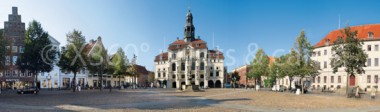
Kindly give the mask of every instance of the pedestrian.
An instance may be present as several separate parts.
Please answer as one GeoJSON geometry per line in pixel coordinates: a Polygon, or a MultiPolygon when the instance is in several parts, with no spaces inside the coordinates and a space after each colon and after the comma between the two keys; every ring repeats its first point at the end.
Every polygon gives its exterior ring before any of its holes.
{"type": "Polygon", "coordinates": [[[371,92],[371,99],[375,99],[376,93],[376,91],[374,87],[372,87],[371,92]]]}
{"type": "Polygon", "coordinates": [[[355,92],[355,97],[360,98],[359,93],[359,91],[360,89],[358,85],[355,92]]]}
{"type": "Polygon", "coordinates": [[[80,93],[81,89],[81,85],[78,85],[78,90],[80,93]]]}

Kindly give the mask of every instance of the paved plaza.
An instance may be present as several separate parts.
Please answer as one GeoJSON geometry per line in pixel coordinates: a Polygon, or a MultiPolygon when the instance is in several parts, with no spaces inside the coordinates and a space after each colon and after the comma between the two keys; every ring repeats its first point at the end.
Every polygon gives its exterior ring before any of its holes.
{"type": "Polygon", "coordinates": [[[0,95],[0,105],[1,111],[86,111],[157,111],[191,111],[209,111],[207,112],[216,111],[286,111],[307,111],[311,112],[316,111],[335,111],[356,112],[361,111],[380,112],[380,99],[371,100],[364,95],[362,99],[346,98],[344,96],[332,94],[314,94],[296,95],[285,92],[257,91],[242,89],[209,89],[204,92],[180,92],[173,89],[140,89],[136,90],[114,90],[110,93],[107,89],[101,92],[98,90],[88,90],[74,93],[70,91],[43,91],[38,95],[27,94],[21,95],[10,92],[4,93],[0,95]]]}

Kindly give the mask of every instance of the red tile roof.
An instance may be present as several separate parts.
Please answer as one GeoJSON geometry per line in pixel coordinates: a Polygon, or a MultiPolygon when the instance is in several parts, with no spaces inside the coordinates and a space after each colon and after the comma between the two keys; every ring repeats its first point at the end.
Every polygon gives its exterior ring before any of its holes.
{"type": "Polygon", "coordinates": [[[156,56],[154,61],[156,62],[159,61],[167,61],[168,59],[168,52],[164,52],[166,53],[162,53],[156,56]]]}
{"type": "MultiPolygon", "coordinates": [[[[380,24],[367,24],[369,25],[354,26],[350,27],[352,31],[357,31],[357,38],[361,39],[362,40],[373,40],[380,39],[380,24]],[[373,33],[373,39],[369,39],[368,37],[368,33],[371,32],[373,33]]],[[[344,29],[339,29],[331,32],[320,41],[316,44],[315,43],[314,47],[321,47],[325,46],[326,39],[327,40],[329,40],[329,45],[334,44],[332,43],[338,39],[338,36],[343,36],[341,31],[344,29]]],[[[345,38],[344,36],[343,38],[345,38]]]]}
{"type": "Polygon", "coordinates": [[[269,60],[269,62],[270,64],[275,62],[275,58],[270,56],[268,56],[269,60]]]}
{"type": "Polygon", "coordinates": [[[94,46],[96,44],[97,40],[92,40],[87,44],[86,45],[84,49],[86,56],[94,46]]]}
{"type": "Polygon", "coordinates": [[[148,75],[149,72],[148,71],[144,66],[139,65],[135,65],[135,70],[136,68],[137,73],[139,73],[139,75],[148,75]]]}
{"type": "Polygon", "coordinates": [[[190,44],[193,48],[198,49],[203,49],[207,48],[207,45],[205,41],[204,43],[204,41],[200,39],[196,39],[188,43],[187,43],[183,40],[181,40],[177,39],[177,40],[170,44],[168,48],[168,50],[176,50],[185,48],[186,46],[190,44]]]}
{"type": "Polygon", "coordinates": [[[218,50],[209,50],[208,54],[208,58],[215,59],[224,59],[224,57],[223,53],[218,50]]]}

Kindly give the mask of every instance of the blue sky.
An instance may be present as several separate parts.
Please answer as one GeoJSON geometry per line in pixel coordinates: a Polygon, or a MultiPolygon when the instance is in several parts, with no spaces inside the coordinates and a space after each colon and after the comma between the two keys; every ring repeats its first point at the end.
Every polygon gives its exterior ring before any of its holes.
{"type": "MultiPolygon", "coordinates": [[[[252,59],[255,52],[255,46],[263,48],[268,55],[273,55],[277,56],[288,52],[291,47],[293,47],[295,39],[301,30],[305,30],[307,36],[313,45],[331,31],[339,28],[339,14],[342,28],[348,24],[352,26],[357,25],[380,23],[380,2],[375,0],[262,0],[190,0],[190,7],[194,17],[194,22],[196,29],[196,36],[199,36],[208,43],[209,50],[218,47],[225,52],[225,65],[230,69],[246,64],[252,59]]],[[[41,22],[43,27],[47,31],[64,45],[66,44],[66,34],[74,29],[81,30],[88,40],[101,36],[105,45],[111,52],[115,52],[117,47],[122,47],[130,59],[136,53],[138,57],[137,63],[143,65],[150,70],[154,69],[154,58],[161,50],[165,51],[170,43],[174,41],[177,37],[183,38],[183,28],[185,24],[185,18],[188,8],[189,0],[106,0],[72,0],[58,1],[46,0],[32,1],[0,0],[0,28],[4,28],[3,21],[7,21],[7,15],[11,13],[11,6],[17,6],[22,17],[22,21],[27,23],[34,19],[41,22]]]]}

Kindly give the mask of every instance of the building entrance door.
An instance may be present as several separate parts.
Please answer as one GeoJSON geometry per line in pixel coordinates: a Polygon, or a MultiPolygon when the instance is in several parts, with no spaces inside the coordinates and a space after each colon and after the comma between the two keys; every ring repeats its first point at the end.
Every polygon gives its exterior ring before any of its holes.
{"type": "Polygon", "coordinates": [[[355,75],[351,75],[349,80],[350,82],[349,81],[350,86],[355,86],[355,75]]]}

